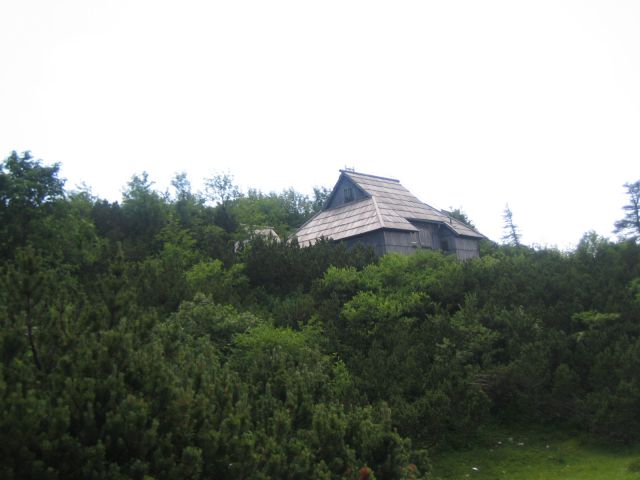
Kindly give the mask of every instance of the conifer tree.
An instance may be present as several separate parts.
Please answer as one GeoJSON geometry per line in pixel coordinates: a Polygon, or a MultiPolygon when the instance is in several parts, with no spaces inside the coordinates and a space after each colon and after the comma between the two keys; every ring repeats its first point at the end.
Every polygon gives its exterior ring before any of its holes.
{"type": "Polygon", "coordinates": [[[640,235],[640,180],[633,183],[625,183],[624,186],[626,188],[629,199],[629,203],[623,207],[625,214],[624,218],[615,222],[613,232],[619,235],[623,238],[627,238],[635,241],[640,235]]]}
{"type": "Polygon", "coordinates": [[[521,236],[518,226],[514,224],[513,219],[513,214],[508,204],[507,204],[503,213],[504,225],[503,230],[504,228],[505,233],[502,238],[503,243],[517,247],[521,246],[520,238],[521,236]]]}

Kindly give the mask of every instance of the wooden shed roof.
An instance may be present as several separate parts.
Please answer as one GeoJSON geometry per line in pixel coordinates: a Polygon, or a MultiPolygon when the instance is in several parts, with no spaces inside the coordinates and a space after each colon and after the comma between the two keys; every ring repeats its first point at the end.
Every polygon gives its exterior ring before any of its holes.
{"type": "MultiPolygon", "coordinates": [[[[401,185],[399,180],[349,171],[341,169],[341,176],[336,185],[337,186],[345,176],[366,194],[364,199],[341,205],[335,208],[326,208],[307,221],[295,234],[301,246],[307,246],[322,237],[338,240],[358,235],[383,228],[407,231],[415,231],[419,230],[409,221],[418,221],[433,222],[445,225],[458,235],[479,238],[485,238],[473,229],[422,202],[401,185]]],[[[335,186],[331,196],[337,192],[335,186]]],[[[327,204],[331,203],[331,197],[327,204]]]]}

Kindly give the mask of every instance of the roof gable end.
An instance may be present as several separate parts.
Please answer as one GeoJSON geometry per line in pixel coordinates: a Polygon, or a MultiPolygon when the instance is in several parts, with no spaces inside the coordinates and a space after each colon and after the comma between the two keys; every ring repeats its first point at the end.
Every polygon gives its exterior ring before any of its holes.
{"type": "Polygon", "coordinates": [[[366,198],[370,198],[371,194],[364,189],[356,182],[342,171],[342,172],[338,180],[325,204],[323,210],[326,210],[339,207],[355,201],[362,200],[366,198]]]}

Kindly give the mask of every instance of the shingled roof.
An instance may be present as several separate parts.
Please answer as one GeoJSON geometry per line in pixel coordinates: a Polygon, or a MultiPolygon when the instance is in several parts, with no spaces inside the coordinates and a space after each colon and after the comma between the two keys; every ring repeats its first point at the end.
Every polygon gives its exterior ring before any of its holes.
{"type": "MultiPolygon", "coordinates": [[[[484,238],[483,236],[463,223],[422,202],[401,185],[399,180],[381,177],[341,169],[341,176],[336,186],[346,177],[364,194],[364,198],[333,208],[326,207],[303,225],[296,234],[299,244],[305,247],[322,237],[338,240],[381,229],[389,229],[407,231],[415,231],[419,230],[409,221],[421,221],[438,223],[444,225],[458,235],[476,238],[484,238]]],[[[338,189],[334,189],[326,204],[328,206],[338,189]]]]}

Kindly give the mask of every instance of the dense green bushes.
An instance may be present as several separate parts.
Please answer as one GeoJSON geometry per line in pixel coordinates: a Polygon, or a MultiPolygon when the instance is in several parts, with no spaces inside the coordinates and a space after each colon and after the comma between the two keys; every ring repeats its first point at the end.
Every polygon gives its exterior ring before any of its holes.
{"type": "Polygon", "coordinates": [[[454,446],[472,440],[478,427],[488,422],[566,422],[618,442],[640,440],[640,247],[634,242],[612,243],[589,233],[574,252],[485,245],[482,258],[464,263],[432,251],[376,259],[370,250],[322,242],[311,248],[257,238],[238,249],[258,219],[267,219],[283,231],[294,229],[319,204],[292,191],[278,194],[225,197],[225,204],[208,205],[204,197],[190,192],[185,177],[177,177],[175,197],[156,193],[145,175],[133,178],[121,204],[95,199],[89,193],[66,193],[54,167],[45,167],[28,156],[13,155],[2,164],[0,179],[0,477],[14,478],[358,478],[364,466],[372,471],[370,478],[420,478],[430,471],[425,448],[454,446]]]}

